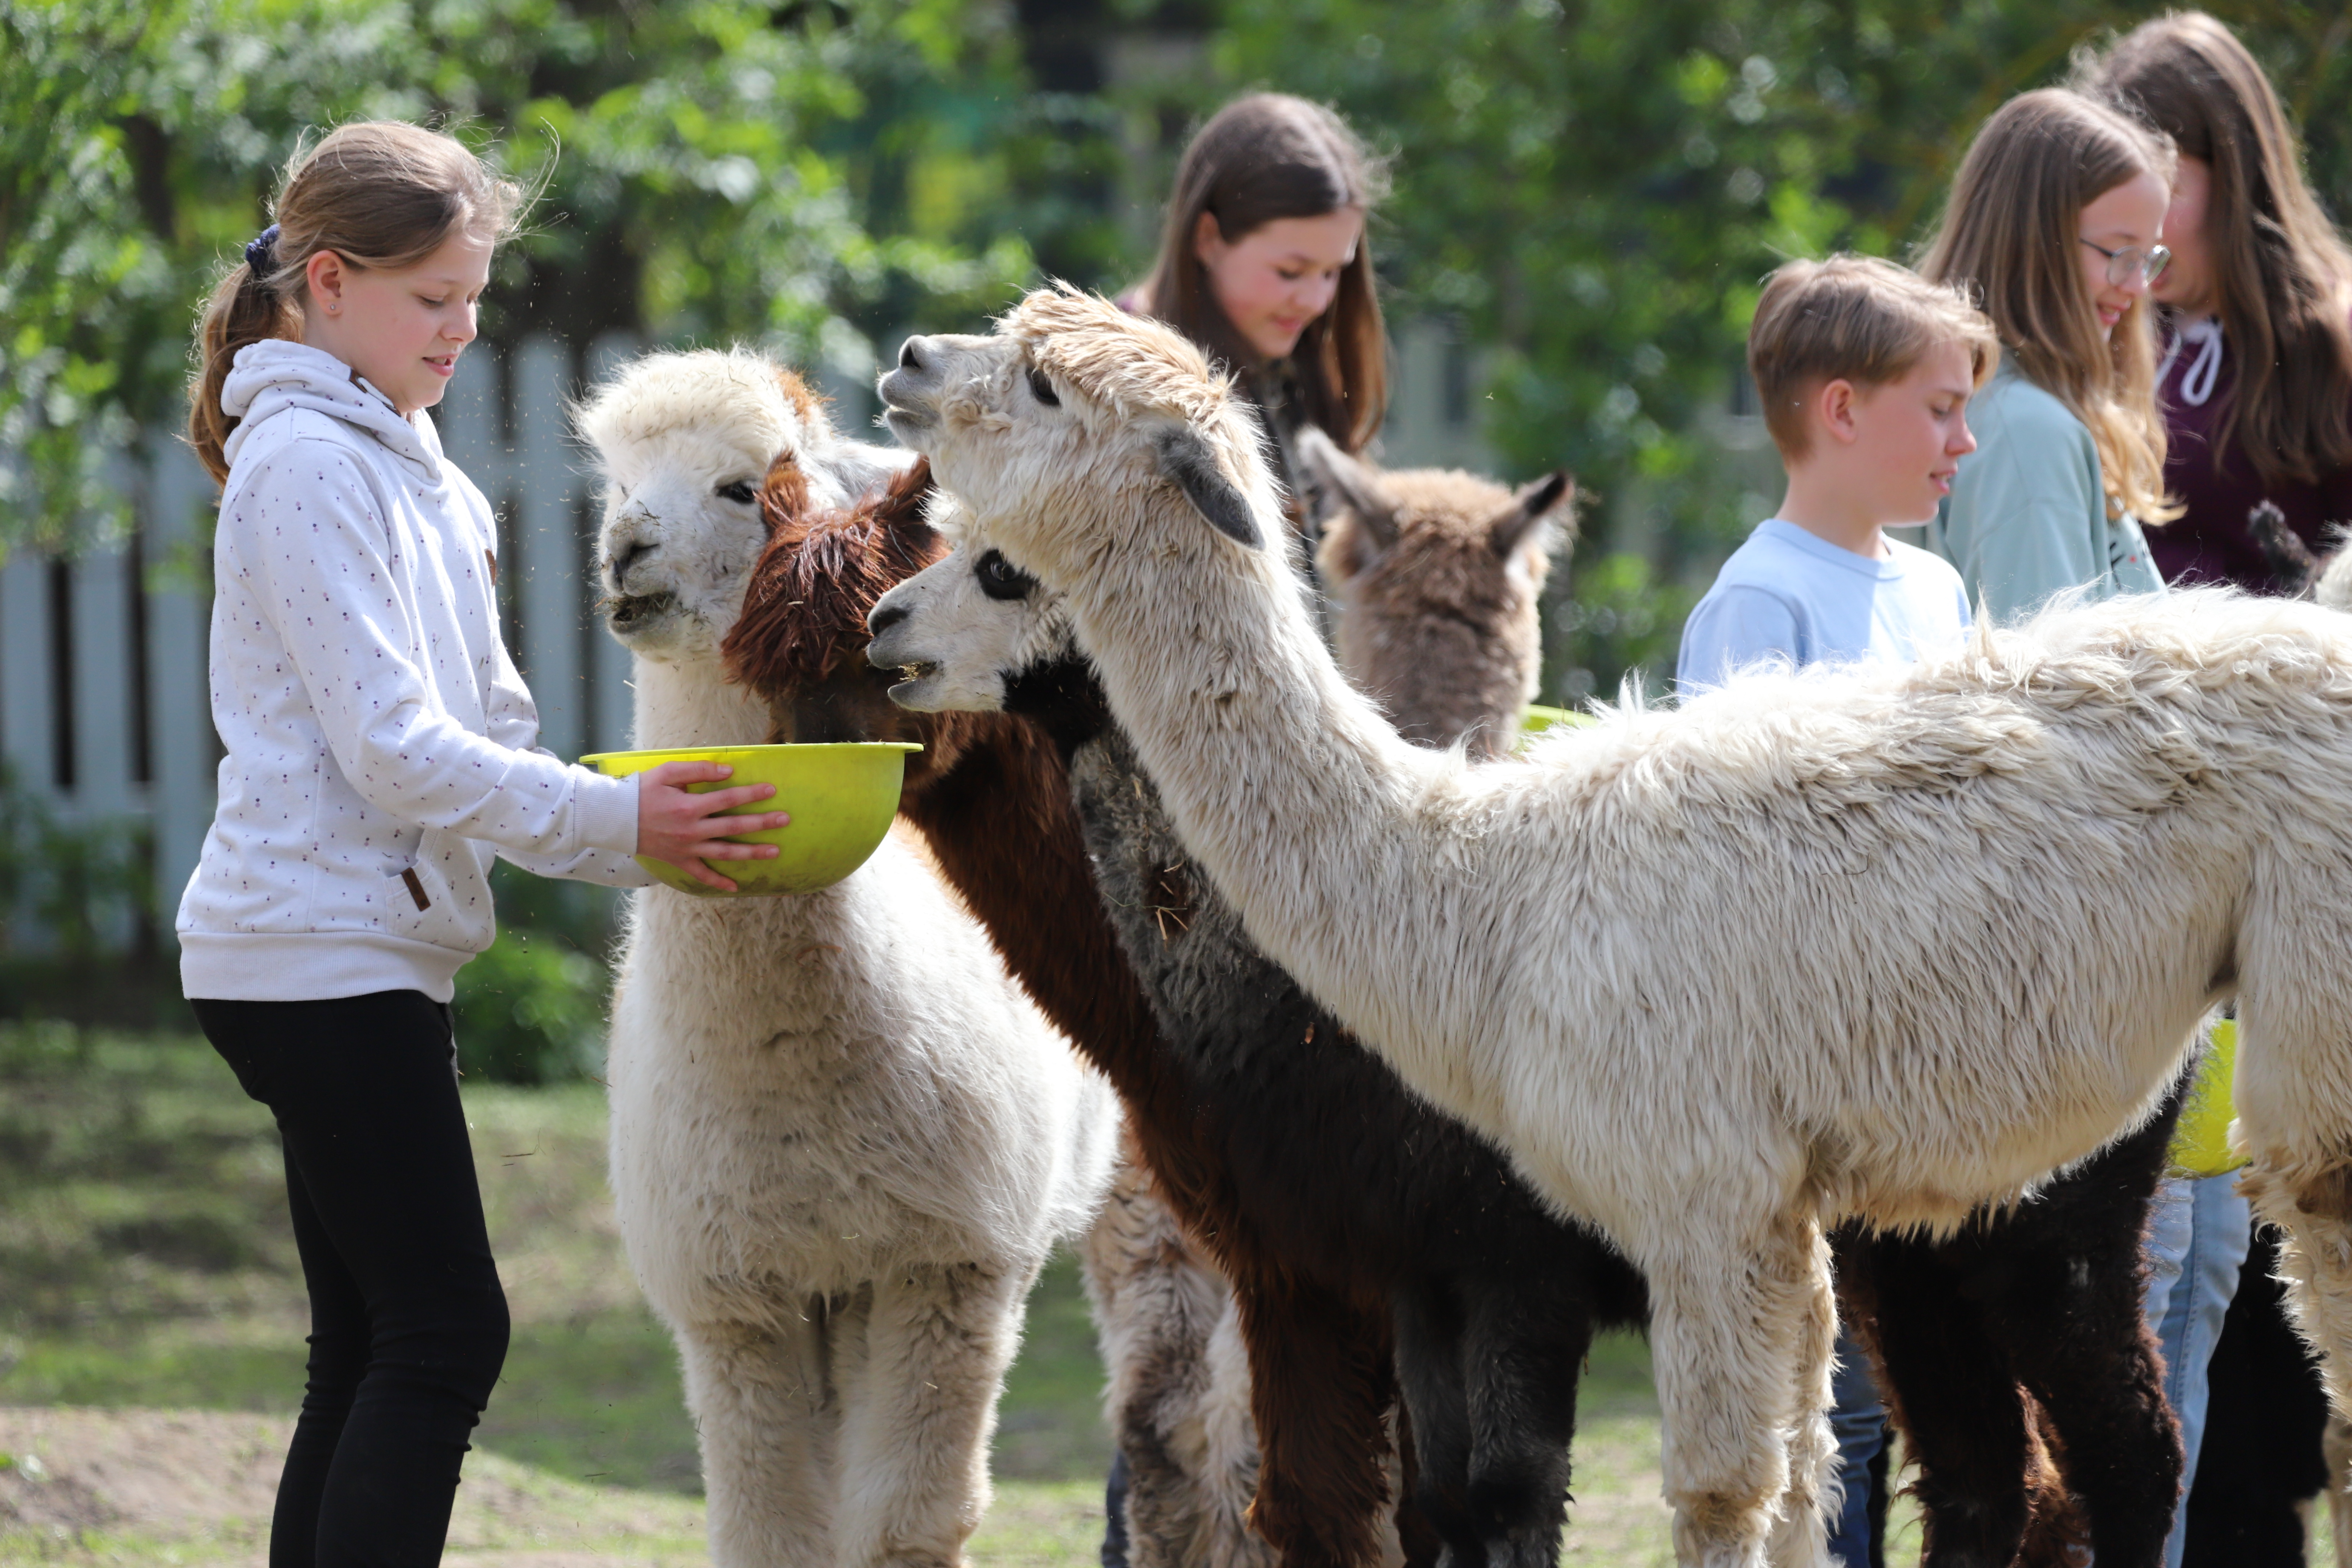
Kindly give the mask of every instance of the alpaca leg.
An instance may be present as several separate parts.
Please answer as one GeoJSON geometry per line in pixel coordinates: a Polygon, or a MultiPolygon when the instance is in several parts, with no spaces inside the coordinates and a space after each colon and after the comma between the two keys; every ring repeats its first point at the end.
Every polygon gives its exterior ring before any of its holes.
{"type": "Polygon", "coordinates": [[[697,1426],[706,1493],[709,1551],[714,1568],[832,1568],[832,1447],[837,1412],[827,1362],[830,1311],[822,1298],[814,1298],[800,1315],[778,1324],[690,1323],[677,1331],[688,1405],[697,1426]]]}
{"type": "Polygon", "coordinates": [[[1559,1556],[1570,1482],[1570,1462],[1580,1371],[1591,1340],[1591,1313],[1580,1279],[1572,1274],[1524,1282],[1480,1281],[1470,1293],[1463,1356],[1473,1440],[1469,1466],[1469,1508],[1486,1538],[1488,1568],[1550,1568],[1559,1556]]]}
{"type": "Polygon", "coordinates": [[[1760,1234],[1696,1224],[1628,1248],[1651,1286],[1653,1360],[1664,1416],[1663,1466],[1666,1496],[1674,1507],[1677,1560],[1687,1568],[1761,1568],[1769,1548],[1781,1563],[1827,1568],[1821,1509],[1825,1466],[1833,1451],[1824,1414],[1822,1378],[1804,1365],[1823,1319],[1833,1318],[1825,1250],[1817,1224],[1781,1214],[1760,1234]],[[1810,1476],[1792,1476],[1792,1430],[1801,1426],[1810,1476]],[[1776,1520],[1784,1507],[1795,1511],[1776,1532],[1776,1520]]]}
{"type": "Polygon", "coordinates": [[[1391,1293],[1398,1378],[1412,1436],[1415,1466],[1414,1500],[1442,1543],[1440,1563],[1445,1568],[1477,1568],[1486,1559],[1486,1538],[1473,1515],[1469,1498],[1472,1428],[1465,1368],[1463,1304],[1444,1281],[1423,1280],[1391,1293]]]}
{"type": "Polygon", "coordinates": [[[1879,1236],[1858,1238],[1841,1250],[1841,1293],[1856,1307],[1861,1334],[1875,1350],[1881,1389],[1919,1473],[1915,1488],[1926,1515],[1924,1563],[1932,1568],[2002,1568],[2015,1558],[2026,1529],[2028,1512],[2024,1484],[2032,1446],[2025,1403],[2005,1350],[1988,1331],[1981,1305],[1934,1244],[1916,1238],[1879,1236]]]}
{"type": "Polygon", "coordinates": [[[1838,1320],[1829,1244],[1817,1226],[1811,1228],[1811,1277],[1797,1311],[1794,1326],[1793,1408],[1788,1424],[1789,1488],[1775,1525],[1769,1555],[1776,1563],[1801,1564],[1826,1562],[1825,1530],[1838,1502],[1834,1482],[1839,1456],[1837,1440],[1828,1416],[1833,1395],[1838,1320]]]}
{"type": "Polygon", "coordinates": [[[1079,1250],[1082,1270],[1096,1317],[1118,1441],[1129,1470],[1124,1509],[1129,1568],[1273,1568],[1274,1549],[1248,1522],[1258,1488],[1259,1444],[1251,1407],[1252,1387],[1238,1303],[1222,1270],[1186,1236],[1138,1158],[1123,1162],[1106,1205],[1079,1250]]]}
{"type": "Polygon", "coordinates": [[[2347,996],[2341,956],[2352,942],[2352,922],[2340,898],[2294,897],[2294,889],[2340,886],[2352,869],[2352,855],[2340,839],[2270,845],[2242,935],[2234,1092],[2238,1138],[2254,1159],[2242,1184],[2260,1217],[2284,1231],[2280,1260],[2289,1309],[2299,1331],[2320,1357],[2322,1374],[2335,1413],[2352,1419],[2352,996],[2347,996]]]}
{"type": "MultiPolygon", "coordinates": [[[[2159,1568],[2180,1493],[2184,1454],[2179,1427],[2165,1395],[2165,1367],[2144,1314],[2144,1277],[2135,1233],[2132,1247],[2021,1257],[1988,1310],[2003,1349],[2057,1434],[2063,1455],[2066,1489],[2081,1500],[2092,1547],[2102,1568],[2159,1568]]],[[[2055,1243],[2059,1238],[2028,1235],[2021,1241],[2055,1243]]]]}
{"type": "Polygon", "coordinates": [[[1389,1315],[1381,1305],[1292,1279],[1234,1280],[1248,1356],[1261,1454],[1258,1495],[1251,1511],[1251,1522],[1276,1549],[1286,1568],[1365,1568],[1380,1558],[1378,1518],[1390,1505],[1383,1459],[1390,1445],[1385,1417],[1394,1389],[1389,1315]]]}
{"type": "Polygon", "coordinates": [[[1201,1455],[1194,1467],[1201,1520],[1194,1554],[1184,1568],[1273,1568],[1276,1556],[1269,1542],[1249,1526],[1249,1512],[1258,1491],[1259,1444],[1252,1412],[1248,1352],[1243,1337],[1238,1305],[1228,1291],[1205,1351],[1206,1387],[1197,1409],[1202,1433],[1201,1455]]]}
{"type": "Polygon", "coordinates": [[[989,1501],[988,1455],[1001,1385],[1015,1352],[1034,1269],[960,1263],[897,1269],[872,1284],[862,1354],[843,1374],[836,1562],[840,1568],[955,1568],[989,1501]]]}

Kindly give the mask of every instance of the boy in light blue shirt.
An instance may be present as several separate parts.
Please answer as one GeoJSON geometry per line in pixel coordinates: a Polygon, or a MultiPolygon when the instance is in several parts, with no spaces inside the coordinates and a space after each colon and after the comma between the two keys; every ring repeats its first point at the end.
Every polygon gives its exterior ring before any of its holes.
{"type": "MultiPolygon", "coordinates": [[[[1684,693],[1725,683],[1743,668],[1772,661],[1797,667],[1884,658],[1906,663],[1958,650],[1971,619],[1962,579],[1943,559],[1885,536],[1884,529],[1932,521],[1963,456],[1976,448],[1963,410],[1993,371],[1999,353],[1991,322],[1961,294],[1885,261],[1840,256],[1824,262],[1792,261],[1767,280],[1750,331],[1748,363],[1789,481],[1782,505],[1729,559],[1685,626],[1676,678],[1684,693]]],[[[1886,1445],[1885,1414],[1861,1348],[1841,1329],[1832,1417],[1844,1495],[1829,1542],[1832,1558],[1854,1568],[1873,1561],[1873,1466],[1886,1445]]]]}
{"type": "Polygon", "coordinates": [[[1685,626],[1676,679],[1684,692],[1720,684],[1742,668],[1771,660],[1801,666],[1881,658],[1906,662],[1958,649],[1971,621],[1965,590],[1956,571],[1928,552],[1886,538],[1883,530],[1932,521],[1962,457],[1975,448],[1962,410],[1998,357],[1990,322],[1960,295],[1882,260],[1843,257],[1784,266],[1766,284],[1749,336],[1749,365],[1789,479],[1783,504],[1729,559],[1685,626]]]}

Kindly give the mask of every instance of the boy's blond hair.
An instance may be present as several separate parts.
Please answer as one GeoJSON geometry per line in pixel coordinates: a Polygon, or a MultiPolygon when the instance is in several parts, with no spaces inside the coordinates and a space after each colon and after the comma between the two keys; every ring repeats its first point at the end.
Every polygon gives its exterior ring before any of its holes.
{"type": "Polygon", "coordinates": [[[1876,258],[1841,254],[1822,261],[1794,260],[1775,270],[1766,282],[1750,327],[1747,359],[1769,432],[1785,462],[1804,458],[1811,443],[1804,406],[1815,388],[1840,378],[1865,390],[1900,380],[1937,346],[1957,342],[1968,348],[1976,385],[1980,387],[1995,368],[1999,348],[1991,321],[1958,288],[1930,282],[1905,268],[1876,258]]]}

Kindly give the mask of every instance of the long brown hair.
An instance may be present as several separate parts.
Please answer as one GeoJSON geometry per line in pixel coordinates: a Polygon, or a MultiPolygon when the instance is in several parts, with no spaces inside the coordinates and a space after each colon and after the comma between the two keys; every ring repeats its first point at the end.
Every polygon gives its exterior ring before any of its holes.
{"type": "Polygon", "coordinates": [[[2352,256],[2305,181],[2297,142],[2274,89],[2257,62],[2224,24],[2194,10],[2154,19],[2124,37],[2095,66],[2094,86],[2135,108],[2174,140],[2181,154],[2204,161],[2212,170],[2203,226],[2214,266],[2218,311],[2238,370],[2210,450],[2218,467],[2233,439],[2241,440],[2263,480],[2315,482],[2323,471],[2352,465],[2352,256]]]}
{"type": "Polygon", "coordinates": [[[299,337],[307,263],[319,251],[332,251],[354,269],[394,269],[417,264],[459,232],[494,244],[509,232],[524,199],[520,187],[497,176],[456,138],[395,121],[342,125],[292,158],[273,209],[276,240],[255,256],[258,268],[241,258],[215,285],[203,310],[196,339],[196,366],[191,378],[188,440],[216,483],[228,477],[223,444],[239,422],[221,407],[222,385],[240,348],[270,337],[299,337]]]}
{"type": "Polygon", "coordinates": [[[1927,279],[1970,288],[2021,372],[2079,417],[2094,437],[2111,513],[2128,511],[2146,523],[2168,521],[2180,510],[2164,496],[2166,429],[2154,398],[2155,343],[2149,299],[2138,295],[2104,341],[2078,259],[2080,213],[2090,202],[2145,172],[2169,183],[2175,162],[2168,140],[2125,115],[2071,89],[2047,89],[2019,94],[1987,119],[1964,157],[1938,230],[1928,243],[1917,268],[1927,279]]]}
{"type": "MultiPolygon", "coordinates": [[[[1384,171],[1351,130],[1330,110],[1289,95],[1259,92],[1223,107],[1195,135],[1181,158],[1155,267],[1139,292],[1143,308],[1249,377],[1260,359],[1218,307],[1194,246],[1201,214],[1212,214],[1222,237],[1230,244],[1274,219],[1318,216],[1351,206],[1370,212],[1385,191],[1384,171]]],[[[1367,233],[1341,274],[1333,304],[1307,326],[1292,353],[1307,418],[1351,454],[1360,450],[1379,429],[1386,404],[1385,337],[1367,233]]]]}

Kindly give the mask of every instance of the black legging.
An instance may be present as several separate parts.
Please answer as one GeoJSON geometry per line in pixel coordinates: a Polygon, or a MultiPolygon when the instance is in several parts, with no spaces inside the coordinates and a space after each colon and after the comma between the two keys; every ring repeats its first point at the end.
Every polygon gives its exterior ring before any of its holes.
{"type": "Polygon", "coordinates": [[[449,1008],[411,990],[317,1002],[193,1001],[201,1026],[249,1095],[272,1109],[283,1140],[289,1208],[313,1314],[307,1390],[279,1486],[272,1530],[270,1568],[426,1568],[439,1562],[467,1440],[495,1384],[508,1346],[509,1315],[491,1255],[455,1073],[449,1008]]]}

